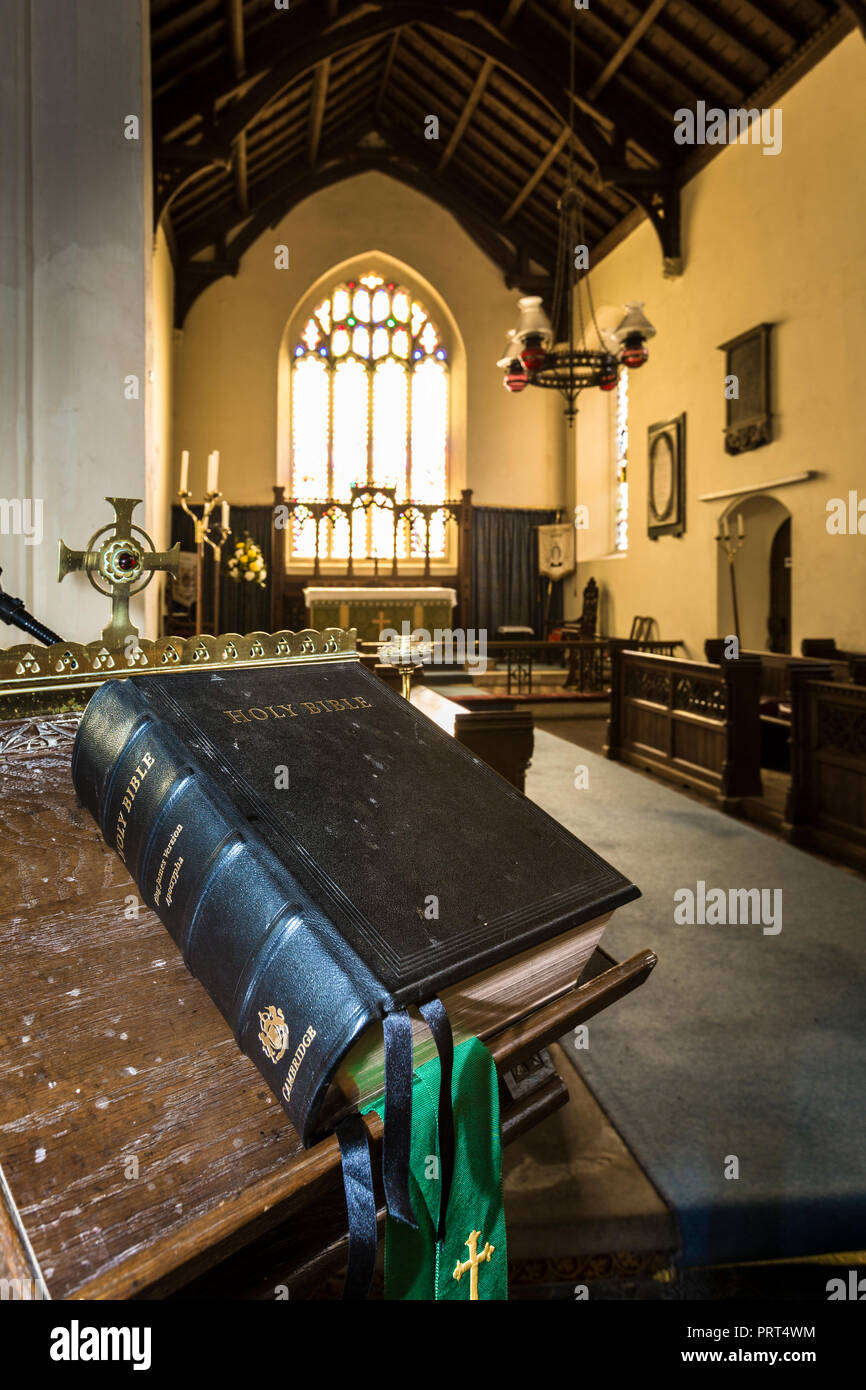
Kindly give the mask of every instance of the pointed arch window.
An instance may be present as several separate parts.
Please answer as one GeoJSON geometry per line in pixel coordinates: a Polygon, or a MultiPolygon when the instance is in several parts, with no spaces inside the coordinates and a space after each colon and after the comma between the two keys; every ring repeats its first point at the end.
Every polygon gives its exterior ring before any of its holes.
{"type": "MultiPolygon", "coordinates": [[[[449,412],[449,353],[425,306],[406,288],[373,273],[340,283],[316,305],[301,332],[292,357],[291,496],[299,500],[326,499],[349,500],[354,484],[396,488],[397,501],[437,502],[448,496],[449,412]]],[[[395,544],[391,513],[372,507],[354,515],[353,556],[392,558],[395,544]]],[[[340,560],[348,555],[348,521],[321,524],[320,557],[340,560]]],[[[290,536],[291,555],[298,560],[315,554],[315,523],[294,520],[290,536]]],[[[421,521],[397,530],[398,557],[423,556],[425,532],[421,521]]],[[[445,518],[434,516],[431,523],[431,558],[446,557],[445,518]]]]}

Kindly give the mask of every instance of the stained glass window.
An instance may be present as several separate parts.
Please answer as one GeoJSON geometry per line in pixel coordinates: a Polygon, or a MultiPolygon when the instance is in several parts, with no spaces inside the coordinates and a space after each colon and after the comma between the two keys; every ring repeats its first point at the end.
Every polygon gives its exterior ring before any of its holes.
{"type": "MultiPolygon", "coordinates": [[[[448,493],[449,362],[447,349],[426,309],[403,287],[370,273],[337,285],[304,325],[292,359],[292,454],[291,495],[298,500],[326,499],[349,500],[353,484],[396,488],[396,500],[443,501],[448,493]]],[[[373,506],[354,515],[352,545],[354,557],[394,557],[394,519],[389,510],[373,506]]],[[[348,524],[323,521],[319,541],[319,557],[339,559],[348,556],[348,524]]],[[[425,554],[425,527],[420,520],[397,528],[397,557],[425,554]]],[[[290,535],[291,554],[299,560],[315,555],[315,523],[295,519],[290,535]]],[[[446,557],[445,517],[434,513],[430,528],[430,557],[446,557]]]]}
{"type": "Polygon", "coordinates": [[[615,402],[614,447],[615,482],[615,534],[614,547],[616,551],[628,551],[628,523],[629,503],[628,480],[628,454],[629,440],[628,417],[628,371],[623,367],[618,381],[615,402]]]}

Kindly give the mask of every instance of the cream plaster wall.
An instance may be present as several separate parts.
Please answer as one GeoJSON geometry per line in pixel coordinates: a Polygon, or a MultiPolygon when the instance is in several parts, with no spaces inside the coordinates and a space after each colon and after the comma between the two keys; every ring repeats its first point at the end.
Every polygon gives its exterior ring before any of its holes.
{"type": "Polygon", "coordinates": [[[148,489],[152,502],[151,515],[154,542],[161,548],[168,542],[170,535],[171,483],[173,477],[171,455],[173,376],[174,272],[164,231],[160,228],[156,238],[152,265],[151,324],[151,350],[149,412],[148,489]]]}
{"type": "Polygon", "coordinates": [[[191,308],[176,346],[172,487],[176,489],[180,450],[191,450],[191,491],[201,493],[208,451],[220,449],[222,490],[237,505],[269,502],[278,467],[278,358],[285,327],[312,284],[333,267],[374,249],[404,264],[430,285],[449,310],[465,348],[466,446],[456,430],[452,491],[471,486],[476,503],[543,507],[562,504],[565,489],[562,417],[556,402],[543,392],[526,392],[520,397],[507,397],[496,362],[503,352],[506,330],[515,322],[517,294],[506,290],[501,273],[468,238],[450,214],[419,193],[373,171],[322,191],[303,202],[246,253],[236,279],[223,279],[204,292],[191,308]],[[275,246],[289,247],[289,270],[275,270],[275,246]]]}
{"type": "Polygon", "coordinates": [[[626,636],[634,613],[655,615],[663,636],[682,637],[697,657],[707,636],[717,635],[718,561],[714,539],[718,518],[733,502],[701,503],[700,494],[760,483],[811,468],[820,473],[814,481],[769,491],[792,513],[792,628],[795,653],[803,636],[835,636],[840,647],[866,650],[866,535],[830,536],[826,528],[826,502],[855,488],[866,501],[866,433],[862,396],[866,278],[863,226],[866,221],[866,125],[862,118],[862,95],[866,81],[866,44],[853,32],[783,99],[783,149],[775,158],[752,144],[726,148],[684,189],[685,274],[665,281],[657,238],[647,223],[642,224],[591,273],[596,305],[611,306],[639,297],[658,330],[647,365],[631,376],[630,443],[630,547],[626,558],[608,558],[612,544],[609,399],[598,392],[586,393],[575,440],[578,500],[590,508],[590,529],[579,533],[580,587],[592,573],[600,584],[606,633],[626,636]],[[723,451],[724,358],[717,345],[762,321],[774,322],[774,441],[759,449],[733,458],[723,451]],[[686,535],[647,539],[647,426],[687,411],[686,535]]]}
{"type": "MultiPolygon", "coordinates": [[[[145,434],[147,400],[146,298],[151,249],[148,36],[146,6],[112,0],[0,0],[0,321],[0,497],[42,502],[44,523],[41,544],[28,546],[20,535],[0,534],[4,587],[20,594],[41,620],[71,640],[96,640],[109,617],[109,601],[95,593],[82,573],[57,581],[58,539],[77,549],[113,517],[105,495],[146,497],[145,434]],[[139,118],[139,138],[125,139],[124,124],[129,114],[139,118]],[[126,397],[125,378],[138,379],[138,399],[126,397]]],[[[0,646],[18,641],[13,629],[0,625],[0,646]]],[[[144,629],[144,603],[135,601],[133,617],[144,629]]],[[[144,507],[136,515],[146,525],[144,507]]]]}

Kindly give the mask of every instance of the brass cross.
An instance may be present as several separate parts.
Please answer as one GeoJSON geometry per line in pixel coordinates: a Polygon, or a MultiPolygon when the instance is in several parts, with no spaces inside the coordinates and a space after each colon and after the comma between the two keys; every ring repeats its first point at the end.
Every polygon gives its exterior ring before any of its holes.
{"type": "Polygon", "coordinates": [[[496,1247],[487,1242],[479,1255],[477,1248],[477,1244],[482,1232],[474,1229],[464,1243],[468,1246],[470,1254],[469,1259],[462,1262],[458,1260],[452,1277],[459,1282],[465,1272],[470,1272],[470,1290],[469,1297],[470,1301],[479,1301],[479,1266],[485,1262],[489,1262],[496,1247]]]}
{"type": "Polygon", "coordinates": [[[139,634],[129,617],[129,598],[144,589],[156,571],[167,571],[177,578],[180,561],[180,541],[167,552],[158,552],[148,534],[132,522],[132,512],[142,499],[106,497],[116,512],[113,526],[106,526],[94,533],[84,551],[71,551],[61,539],[59,546],[58,582],[71,572],[84,571],[92,585],[98,592],[111,597],[112,607],[111,620],[102,632],[103,641],[110,650],[122,650],[128,638],[137,639],[139,634]],[[134,531],[145,540],[148,549],[133,535],[134,531]]]}

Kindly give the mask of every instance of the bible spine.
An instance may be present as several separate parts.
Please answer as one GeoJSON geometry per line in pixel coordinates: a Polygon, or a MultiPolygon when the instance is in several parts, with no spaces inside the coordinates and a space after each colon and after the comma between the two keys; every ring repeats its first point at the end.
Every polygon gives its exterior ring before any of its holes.
{"type": "Polygon", "coordinates": [[[150,706],[140,686],[113,679],[96,691],[83,717],[73,751],[72,776],[78,794],[137,883],[145,903],[156,912],[178,946],[191,973],[202,983],[234,1032],[237,1041],[274,1090],[307,1145],[317,1136],[317,1111],[341,1057],[369,1024],[382,1015],[389,1004],[382,986],[243,815],[150,706]]]}

